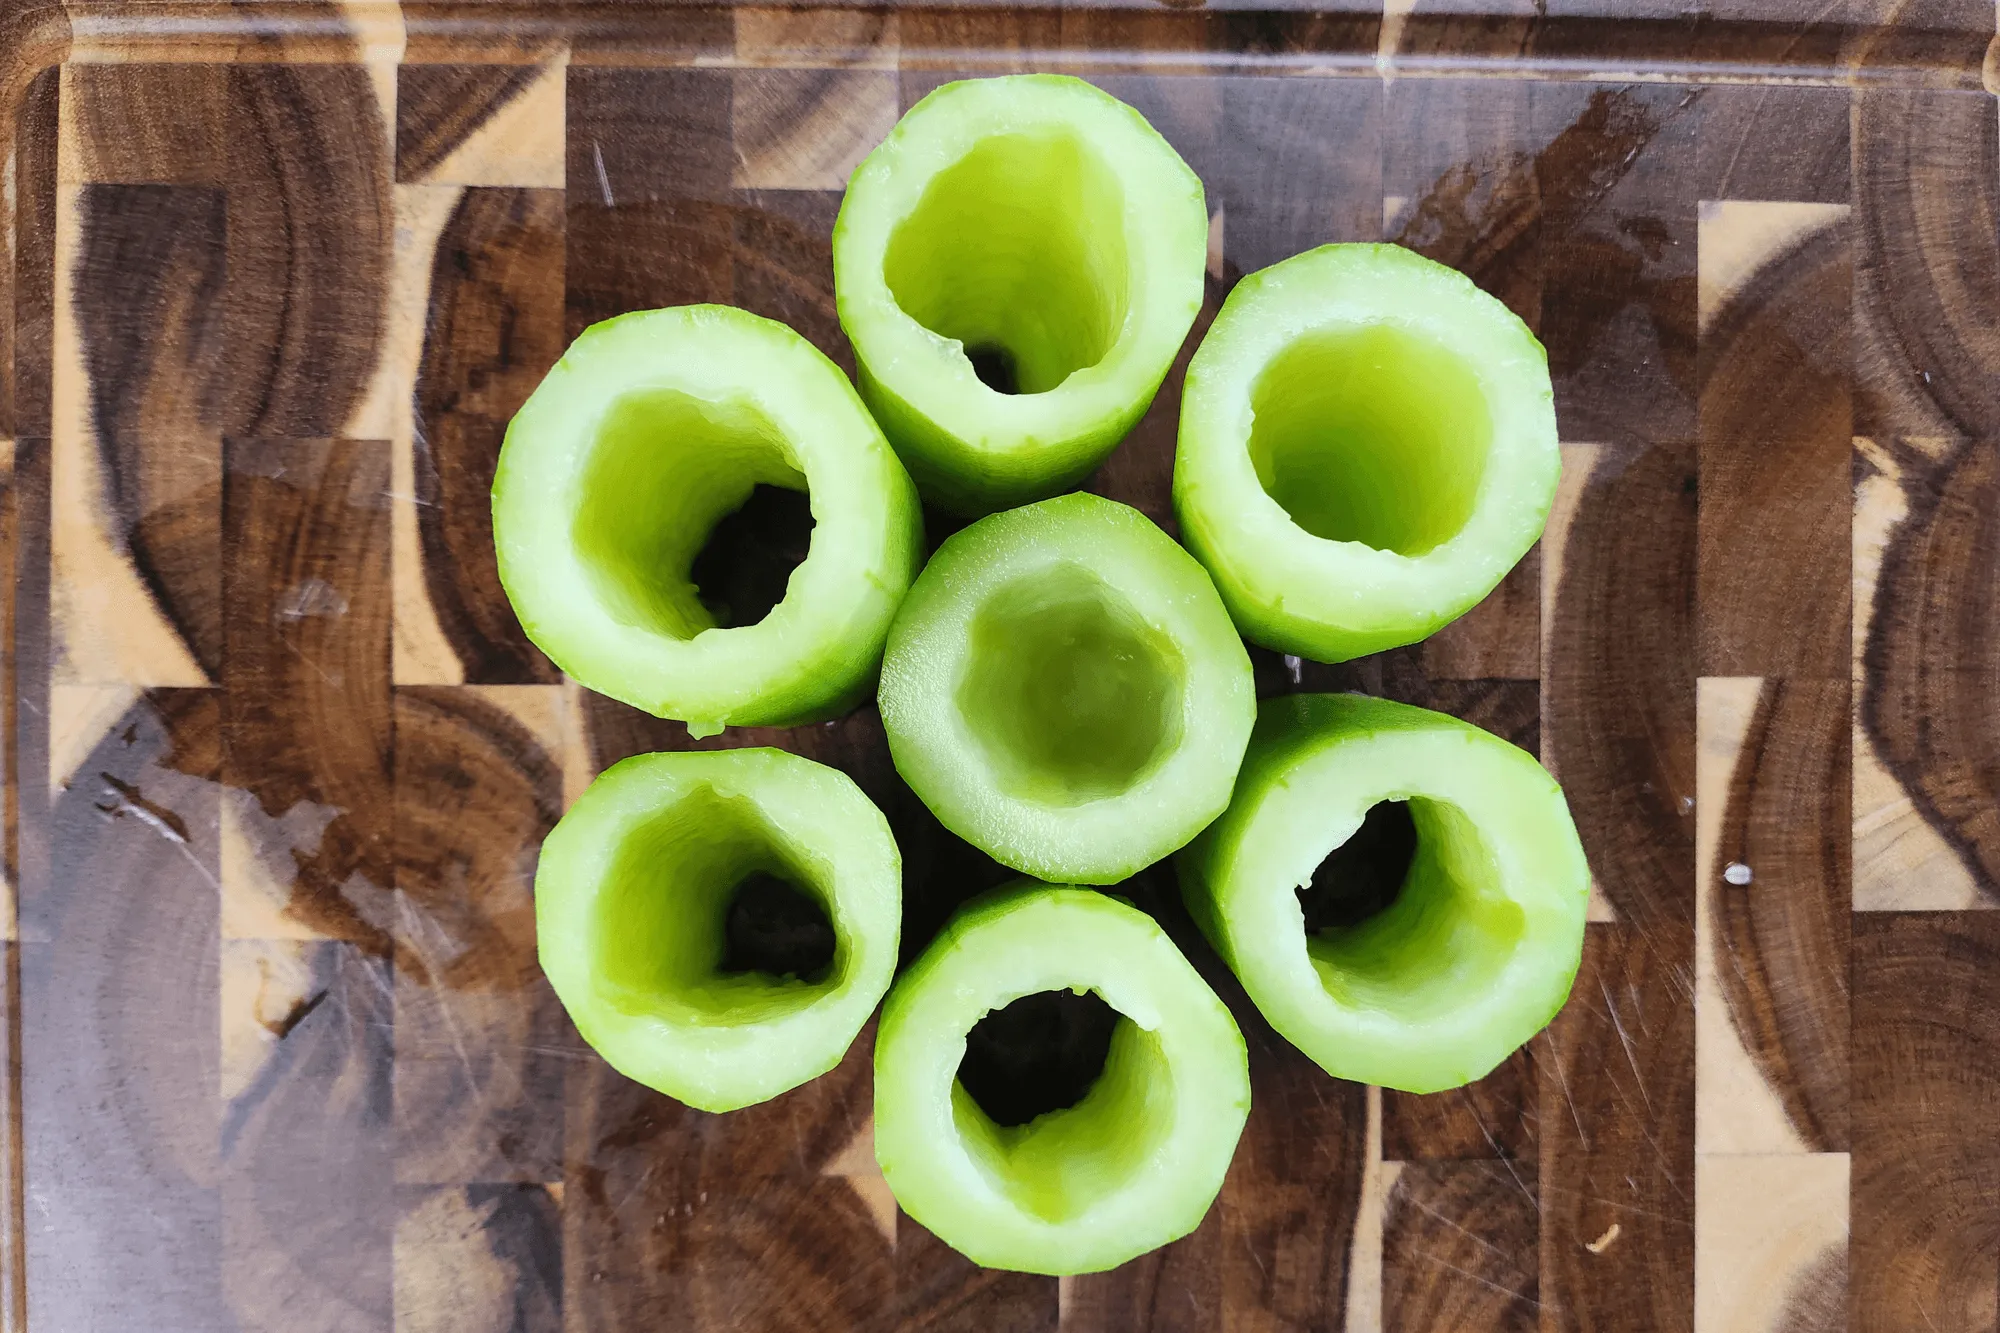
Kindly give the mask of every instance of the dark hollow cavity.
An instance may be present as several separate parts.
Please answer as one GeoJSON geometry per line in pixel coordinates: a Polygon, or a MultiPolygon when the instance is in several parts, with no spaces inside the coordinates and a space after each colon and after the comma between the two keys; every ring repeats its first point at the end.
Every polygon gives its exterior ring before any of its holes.
{"type": "Polygon", "coordinates": [[[1011,395],[1019,393],[1019,381],[1013,357],[1003,346],[981,346],[966,349],[965,353],[981,383],[997,392],[1011,395]]]}
{"type": "Polygon", "coordinates": [[[1072,1107],[1082,1100],[1103,1071],[1113,1032],[1121,1015],[1093,991],[1080,995],[1067,990],[1043,992],[1023,997],[981,1019],[967,1036],[966,1053],[958,1071],[958,1082],[994,1123],[1005,1128],[1025,1124],[1044,1114],[1072,1107]]]}
{"type": "Polygon", "coordinates": [[[698,596],[722,629],[746,626],[760,622],[784,598],[791,573],[807,558],[814,526],[807,493],[772,485],[756,484],[743,506],[719,520],[689,571],[698,596]]]}
{"type": "Polygon", "coordinates": [[[1314,872],[1310,886],[1298,889],[1308,934],[1359,925],[1394,904],[1408,875],[1417,847],[1417,832],[1406,801],[1385,801],[1372,806],[1355,834],[1327,855],[1314,872]]]}
{"type": "Polygon", "coordinates": [[[833,960],[836,936],[821,903],[795,886],[770,874],[759,872],[748,876],[738,885],[725,917],[725,953],[719,970],[725,973],[761,972],[776,977],[793,976],[810,982],[821,979],[833,960]]]}

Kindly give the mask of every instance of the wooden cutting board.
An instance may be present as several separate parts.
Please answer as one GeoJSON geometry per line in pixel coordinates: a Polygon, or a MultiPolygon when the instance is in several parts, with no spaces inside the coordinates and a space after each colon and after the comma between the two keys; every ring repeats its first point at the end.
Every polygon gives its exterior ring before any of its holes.
{"type": "MultiPolygon", "coordinates": [[[[0,438],[5,441],[6,935],[0,1326],[10,1330],[1393,1330],[1991,1330],[2000,1278],[2000,824],[2000,172],[1989,0],[1447,2],[1249,13],[1173,8],[726,10],[665,4],[75,3],[0,4],[10,318],[0,318],[0,438]],[[576,1037],[534,963],[530,884],[537,841],[596,770],[630,752],[692,746],[684,731],[577,689],[523,640],[493,572],[486,493],[504,423],[574,334],[598,318],[658,304],[726,300],[790,322],[851,370],[834,312],[827,241],[846,173],[916,96],[950,76],[1022,69],[1080,71],[1143,110],[1204,177],[1213,211],[1208,317],[1238,276],[1320,241],[1393,239],[1467,271],[1538,329],[1554,372],[1566,473],[1545,541],[1485,605],[1426,644],[1337,667],[1257,654],[1261,692],[1357,688],[1454,712],[1537,750],[1565,783],[1597,878],[1585,963],[1570,1006],[1532,1047],[1466,1091],[1418,1098],[1329,1081],[1273,1035],[1190,931],[1158,869],[1124,890],[1162,917],[1231,1002],[1250,1042],[1255,1108],[1223,1197],[1195,1235],[1112,1273],[1064,1281],[975,1270],[895,1209],[871,1160],[868,1037],[832,1075],[767,1105],[721,1118],[688,1111],[613,1075],[576,1037]]],[[[703,745],[777,744],[846,769],[890,813],[908,864],[907,949],[1001,872],[937,826],[895,777],[872,709],[817,728],[731,731],[703,745]]],[[[1179,375],[1090,485],[1167,524],[1179,375]]]]}

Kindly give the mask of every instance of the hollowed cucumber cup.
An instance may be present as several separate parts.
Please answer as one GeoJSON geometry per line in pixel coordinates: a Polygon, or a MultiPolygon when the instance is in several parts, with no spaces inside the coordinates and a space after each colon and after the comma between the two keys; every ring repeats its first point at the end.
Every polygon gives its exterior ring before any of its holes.
{"type": "Polygon", "coordinates": [[[1003,864],[1052,883],[1115,883],[1179,848],[1225,808],[1256,710],[1248,656],[1202,567],[1145,516],[1116,502],[1080,492],[981,519],[944,542],[916,581],[890,633],[878,699],[896,768],[945,826],[1003,864]]]}
{"type": "Polygon", "coordinates": [[[586,329],[533,393],[508,428],[493,488],[494,532],[501,580],[527,633],[565,672],[590,688],[659,716],[685,720],[697,737],[733,724],[786,726],[835,716],[867,695],[890,621],[922,558],[921,520],[916,491],[842,372],[791,328],[730,307],[689,306],[624,315],[586,329]],[[757,622],[721,629],[689,575],[718,521],[740,508],[758,485],[808,493],[813,524],[808,555],[791,573],[781,599],[757,622]]]}
{"type": "Polygon", "coordinates": [[[1089,890],[1024,884],[977,901],[959,914],[898,982],[884,1008],[875,1046],[875,1147],[885,1178],[903,1210],[961,1253],[985,1266],[1048,1274],[1105,1270],[1193,1231],[1216,1197],[1246,1119],[1250,1097],[1245,1046],[1229,1012],[1154,922],[1131,906],[1089,890]],[[995,1123],[958,1078],[971,1030],[990,1012],[1044,992],[1094,992],[1119,1015],[1100,1074],[1079,1102],[1010,1127],[995,1123]]]}
{"type": "Polygon", "coordinates": [[[1395,245],[1344,244],[1320,247],[1250,275],[1234,288],[1190,364],[1185,382],[1174,481],[1175,506],[1185,542],[1208,568],[1244,635],[1276,651],[1334,663],[1422,639],[1481,601],[1538,539],[1553,498],[1561,461],[1545,350],[1517,316],[1462,275],[1395,245]]]}
{"type": "Polygon", "coordinates": [[[917,103],[851,177],[832,240],[839,317],[855,349],[862,393],[929,501],[975,516],[1049,496],[1078,484],[1138,421],[1169,368],[1202,302],[1208,224],[1201,181],[1138,112],[1088,84],[1067,76],[1021,75],[946,84],[917,103]]]}
{"type": "Polygon", "coordinates": [[[541,965],[582,1036],[614,1067],[630,1078],[705,1111],[726,1111],[768,1099],[837,1065],[889,985],[899,953],[901,858],[883,816],[845,774],[772,748],[638,755],[602,773],[543,843],[534,889],[541,965]],[[747,885],[803,900],[832,935],[830,957],[805,977],[730,965],[743,937],[770,926],[743,918],[747,885]]]}
{"type": "Polygon", "coordinates": [[[1420,1093],[1455,1087],[1484,1075],[1547,1024],[1565,1001],[1580,962],[1589,871],[1560,788],[1531,756],[1481,729],[1429,710],[1353,695],[1300,695],[1265,701],[1228,812],[1182,853],[1176,865],[1190,912],[1273,1027],[1333,1076],[1420,1093]],[[1379,866],[1342,865],[1341,850],[1382,803],[1407,803],[1405,841],[1382,904],[1356,901],[1379,866]],[[1307,911],[1335,923],[1308,932],[1307,911]]]}

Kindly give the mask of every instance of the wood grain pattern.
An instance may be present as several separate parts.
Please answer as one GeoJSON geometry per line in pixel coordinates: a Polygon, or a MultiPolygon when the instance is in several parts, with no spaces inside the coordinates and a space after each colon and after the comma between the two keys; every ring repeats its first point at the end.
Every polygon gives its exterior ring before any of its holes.
{"type": "Polygon", "coordinates": [[[1510,1171],[1532,1185],[1538,1147],[1539,1077],[1534,1045],[1518,1050],[1489,1075],[1460,1089],[1422,1095],[1383,1090],[1382,1097],[1384,1119],[1382,1151],[1385,1160],[1407,1163],[1492,1159],[1527,1163],[1510,1171]]]}
{"type": "Polygon", "coordinates": [[[1848,1295],[1848,1222],[1850,1162],[1845,1153],[1766,1156],[1702,1156],[1697,1163],[1696,1327],[1716,1333],[1838,1333],[1865,1325],[1850,1322],[1848,1295]]]}
{"type": "Polygon", "coordinates": [[[11,319],[0,318],[0,325],[11,326],[0,337],[0,348],[8,353],[0,373],[10,411],[9,438],[46,437],[52,430],[52,379],[57,191],[56,160],[59,140],[60,70],[50,67],[35,75],[12,113],[14,192],[11,226],[11,319]]]}
{"type": "Polygon", "coordinates": [[[564,348],[562,287],[563,204],[557,191],[475,188],[464,191],[438,239],[429,285],[428,317],[414,397],[412,478],[424,589],[429,609],[460,667],[460,680],[472,684],[554,683],[560,674],[527,639],[506,600],[493,559],[489,494],[506,425],[564,348]]]}
{"type": "Polygon", "coordinates": [[[1930,830],[1948,846],[1982,895],[2000,893],[2000,831],[1994,805],[1995,708],[2000,707],[1993,635],[1995,585],[1990,574],[2000,566],[2000,531],[1994,505],[2000,494],[2000,464],[1990,443],[1970,441],[1891,449],[1905,512],[1888,536],[1880,558],[1860,657],[1859,729],[1872,756],[1892,777],[1930,830]]]}
{"type": "Polygon", "coordinates": [[[1620,918],[1645,928],[1677,930],[1692,923],[1694,691],[1693,616],[1697,484],[1695,451],[1685,446],[1666,445],[1606,453],[1577,473],[1575,505],[1544,536],[1545,588],[1553,591],[1545,621],[1542,758],[1564,784],[1597,884],[1620,918]],[[1559,550],[1559,573],[1552,586],[1547,578],[1551,549],[1559,550]]]}
{"type": "Polygon", "coordinates": [[[1355,1224],[1367,1163],[1366,1091],[1357,1085],[1327,1079],[1309,1060],[1277,1036],[1257,1013],[1236,1009],[1251,1058],[1252,1111],[1221,1195],[1223,1305],[1231,1326],[1261,1330],[1338,1326],[1348,1308],[1355,1224]]]}
{"type": "Polygon", "coordinates": [[[1855,95],[1853,120],[1855,431],[1864,435],[2000,438],[2000,330],[1973,313],[2000,299],[2000,241],[1993,224],[2000,211],[2000,134],[1987,99],[1885,89],[1855,95]],[[1952,188],[1934,188],[1941,171],[1953,175],[1952,188]]]}
{"type": "Polygon", "coordinates": [[[1534,1333],[1540,1322],[1538,1237],[1539,1211],[1532,1183],[1526,1186],[1499,1164],[1473,1162],[1405,1164],[1397,1174],[1389,1205],[1383,1248],[1383,1328],[1386,1333],[1426,1333],[1473,1329],[1504,1333],[1534,1333]]]}
{"type": "Polygon", "coordinates": [[[91,182],[195,184],[226,187],[228,199],[228,288],[220,314],[230,356],[209,362],[197,392],[202,417],[218,435],[314,438],[341,434],[364,393],[376,362],[382,276],[388,253],[390,141],[374,86],[358,65],[81,65],[65,87],[68,141],[75,143],[79,178],[91,182]]]}
{"type": "Polygon", "coordinates": [[[560,1191],[541,1185],[490,1184],[450,1188],[407,1188],[398,1192],[398,1214],[394,1242],[394,1326],[443,1330],[505,1330],[509,1333],[562,1333],[560,1191]]]}
{"type": "Polygon", "coordinates": [[[1847,89],[1728,85],[1703,89],[1697,140],[1698,198],[1705,200],[1777,200],[1843,204],[1848,201],[1850,174],[1850,95],[1847,89]]]}
{"type": "Polygon", "coordinates": [[[252,884],[232,878],[224,886],[235,934],[291,934],[287,926],[264,924],[268,916],[302,928],[307,935],[351,940],[380,955],[390,948],[394,875],[394,794],[391,749],[388,446],[381,442],[232,440],[227,447],[222,518],[226,617],[223,710],[226,783],[249,798],[231,803],[245,847],[242,863],[260,865],[283,898],[261,902],[252,884]]]}
{"type": "Polygon", "coordinates": [[[1085,1275],[1065,1280],[1060,1322],[1065,1333],[1211,1333],[1224,1327],[1224,1310],[1220,1277],[1224,1240],[1222,1212],[1212,1209],[1193,1234],[1104,1274],[1085,1275]]]}
{"type": "Polygon", "coordinates": [[[393,1316],[394,1150],[391,1077],[394,1017],[390,962],[344,940],[284,941],[276,948],[293,956],[306,977],[306,1003],[280,1024],[287,1029],[251,1080],[225,1107],[220,1139],[224,1171],[220,1183],[223,1300],[238,1320],[253,1327],[282,1325],[289,1310],[312,1309],[332,1328],[382,1327],[393,1316]]]}
{"type": "Polygon", "coordinates": [[[1986,1135],[1961,1133],[1960,1126],[1981,1120],[2000,1092],[1991,1034],[2000,1011],[2000,918],[1987,913],[1856,914],[1853,929],[1852,1241],[1850,1251],[1853,1328],[1864,1332],[1911,1327],[1983,1329],[1995,1321],[2000,1160],[1986,1135]]]}
{"type": "Polygon", "coordinates": [[[570,1065],[564,1213],[565,1314],[589,1327],[614,1327],[654,1317],[661,1308],[677,1310],[680,1326],[701,1329],[752,1327],[799,1329],[864,1326],[889,1306],[896,1279],[889,1247],[858,1190],[829,1170],[867,1117],[872,1043],[864,1038],[829,1076],[743,1113],[720,1117],[692,1111],[622,1079],[594,1059],[570,1065]]]}
{"type": "MultiPolygon", "coordinates": [[[[483,690],[404,688],[395,696],[395,1062],[396,1177],[403,1183],[550,1182],[562,1180],[565,1068],[584,1051],[535,960],[531,853],[563,808],[563,774],[547,738],[537,734],[483,690]]],[[[550,687],[531,687],[536,696],[557,693],[550,687]]]]}
{"type": "Polygon", "coordinates": [[[1699,233],[1703,325],[1699,358],[1700,507],[1697,605],[1699,668],[1704,675],[1842,678],[1847,664],[1852,445],[1848,336],[1852,279],[1845,208],[1839,205],[1704,203],[1699,233]]]}
{"type": "Polygon", "coordinates": [[[1549,1029],[1541,1089],[1539,1296],[1544,1328],[1685,1330],[1693,1327],[1695,1041],[1692,984],[1692,931],[1682,927],[1591,923],[1573,998],[1549,1029]]]}
{"type": "Polygon", "coordinates": [[[1051,1277],[982,1269],[955,1252],[906,1215],[898,1214],[894,1253],[895,1311],[891,1328],[928,1333],[981,1333],[988,1328],[1003,1333],[1054,1333],[1061,1321],[1059,1280],[1051,1277]]]}
{"type": "Polygon", "coordinates": [[[1694,436],[1696,322],[1695,211],[1689,187],[1694,171],[1697,90],[1684,87],[1599,87],[1535,84],[1530,99],[1531,137],[1548,142],[1537,156],[1542,289],[1562,291],[1560,303],[1544,303],[1537,329],[1548,351],[1563,439],[1594,442],[1679,441],[1694,436]]]}
{"type": "MultiPolygon", "coordinates": [[[[1810,1152],[1839,1152],[1847,1147],[1849,864],[1851,821],[1848,808],[1849,712],[1846,682],[1765,682],[1748,694],[1752,704],[1732,755],[1710,734],[1714,682],[1703,681],[1702,763],[1727,771],[1720,810],[1704,809],[1702,821],[1717,820],[1711,837],[1702,839],[1701,914],[1706,952],[1697,977],[1713,978],[1722,1013],[1710,1016],[1710,993],[1702,991],[1701,1071],[1703,1151],[1774,1151],[1785,1144],[1755,1141],[1749,1102],[1756,1092],[1732,1081],[1724,1063],[1739,1043],[1799,1144],[1810,1152]]],[[[1703,806],[1712,808],[1711,784],[1703,783],[1703,806]]]]}
{"type": "Polygon", "coordinates": [[[2000,181],[1986,0],[1393,0],[1258,11],[1107,5],[864,8],[410,3],[128,10],[79,0],[0,11],[0,215],[0,440],[13,442],[0,533],[16,578],[1,605],[5,869],[20,915],[0,945],[0,1328],[734,1328],[1803,1330],[1992,1327],[1996,1293],[1990,952],[1997,887],[1994,622],[2000,181]],[[703,741],[566,683],[518,631],[492,572],[484,496],[503,424],[567,340],[595,319],[666,303],[725,299],[789,323],[851,371],[833,300],[829,242],[845,173],[910,102],[949,77],[1014,69],[1081,72],[1141,110],[1203,177],[1212,221],[1205,309],[1152,409],[1088,485],[1172,525],[1169,478],[1185,360],[1239,276],[1322,240],[1396,240],[1468,272],[1539,331],[1555,377],[1566,473],[1546,540],[1483,606],[1428,643],[1336,666],[1253,652],[1259,695],[1351,688],[1453,712],[1543,755],[1564,782],[1596,877],[1585,971],[1553,1030],[1469,1089],[1421,1098],[1333,1083],[1273,1036],[1193,930],[1157,867],[1123,885],[1218,987],[1249,1037],[1257,1106],[1221,1201],[1192,1236],[1113,1272],[1062,1281],[981,1272],[897,1212],[873,1161],[866,1034],[832,1075],[751,1112],[705,1117],[619,1079],[579,1042],[534,965],[530,889],[537,840],[597,769],[641,750],[773,744],[843,769],[884,809],[904,854],[906,960],[971,896],[1011,874],[946,831],[894,773],[874,709],[800,730],[736,729],[703,741]]]}
{"type": "Polygon", "coordinates": [[[74,287],[91,399],[91,423],[108,537],[123,545],[146,593],[208,679],[220,672],[222,630],[220,553],[214,538],[221,491],[221,440],[209,422],[200,381],[232,345],[223,325],[227,236],[227,195],[217,187],[168,185],[93,185],[77,200],[81,239],[74,287]]]}
{"type": "Polygon", "coordinates": [[[544,72],[535,65],[405,65],[398,71],[395,134],[395,177],[398,182],[415,182],[437,178],[438,169],[500,111],[530,87],[544,72]]]}
{"type": "Polygon", "coordinates": [[[107,729],[51,812],[53,861],[47,878],[23,884],[21,949],[22,1069],[39,1072],[22,1083],[24,1167],[33,1189],[63,1203],[26,1231],[27,1304],[52,1325],[84,1328],[158,1321],[202,1328],[222,1310],[217,952],[219,716],[216,697],[204,691],[162,691],[146,696],[107,729]]]}

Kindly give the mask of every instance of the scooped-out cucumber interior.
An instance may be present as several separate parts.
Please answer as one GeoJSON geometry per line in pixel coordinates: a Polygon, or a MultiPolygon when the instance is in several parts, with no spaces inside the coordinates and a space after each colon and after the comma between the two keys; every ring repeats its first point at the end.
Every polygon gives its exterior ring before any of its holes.
{"type": "Polygon", "coordinates": [[[1118,1013],[1094,991],[1045,991],[1020,998],[984,1017],[967,1036],[967,1054],[951,1092],[954,1125],[974,1163],[1017,1207],[1047,1222],[1060,1223],[1079,1216],[1104,1197],[1126,1187],[1171,1129],[1173,1092],[1161,1040],[1118,1013]]]}
{"type": "Polygon", "coordinates": [[[1522,908],[1503,893],[1493,857],[1471,820],[1454,806],[1439,800],[1413,798],[1374,805],[1356,834],[1327,854],[1301,898],[1306,915],[1306,948],[1323,988],[1340,1003],[1357,1008],[1390,1010],[1408,1021],[1419,1021],[1463,1003],[1465,994],[1490,983],[1508,964],[1526,929],[1522,908]]]}
{"type": "Polygon", "coordinates": [[[932,178],[915,209],[892,233],[884,257],[884,278],[899,307],[931,332],[960,341],[989,386],[1027,395],[1057,388],[1075,371],[1097,365],[1116,343],[1127,313],[1124,199],[1119,179],[1090,143],[1072,129],[1040,128],[980,139],[961,159],[932,178]]]}
{"type": "Polygon", "coordinates": [[[755,622],[784,596],[784,580],[806,554],[798,539],[800,508],[810,533],[808,506],[767,502],[760,508],[786,511],[775,530],[790,565],[783,567],[769,536],[753,547],[745,543],[750,532],[722,534],[726,518],[744,508],[756,491],[773,489],[809,497],[807,481],[782,433],[752,405],[740,400],[708,401],[671,388],[627,392],[607,407],[590,447],[571,533],[580,560],[611,613],[631,625],[688,641],[708,629],[755,622]],[[732,537],[718,549],[708,549],[718,534],[732,537]],[[694,575],[699,564],[709,586],[698,587],[694,575]]]}
{"type": "Polygon", "coordinates": [[[1119,794],[1150,773],[1157,761],[1180,743],[1185,667],[1174,641],[1150,626],[1125,597],[1081,564],[1067,564],[1022,577],[996,590],[975,612],[970,623],[970,648],[956,694],[958,707],[1001,788],[1016,798],[1050,804],[1076,804],[1119,794]]]}
{"type": "Polygon", "coordinates": [[[1412,557],[1424,555],[1457,535],[1473,512],[1492,434],[1491,418],[1475,374],[1455,353],[1419,335],[1388,325],[1313,331],[1291,343],[1268,363],[1252,388],[1251,458],[1261,485],[1299,527],[1319,538],[1354,542],[1412,557]]]}
{"type": "Polygon", "coordinates": [[[619,845],[597,904],[601,990],[606,1001],[634,1016],[652,1014],[674,1021],[758,1022],[800,1009],[839,986],[848,952],[829,922],[822,868],[784,848],[753,804],[703,786],[631,830],[619,845]]]}

